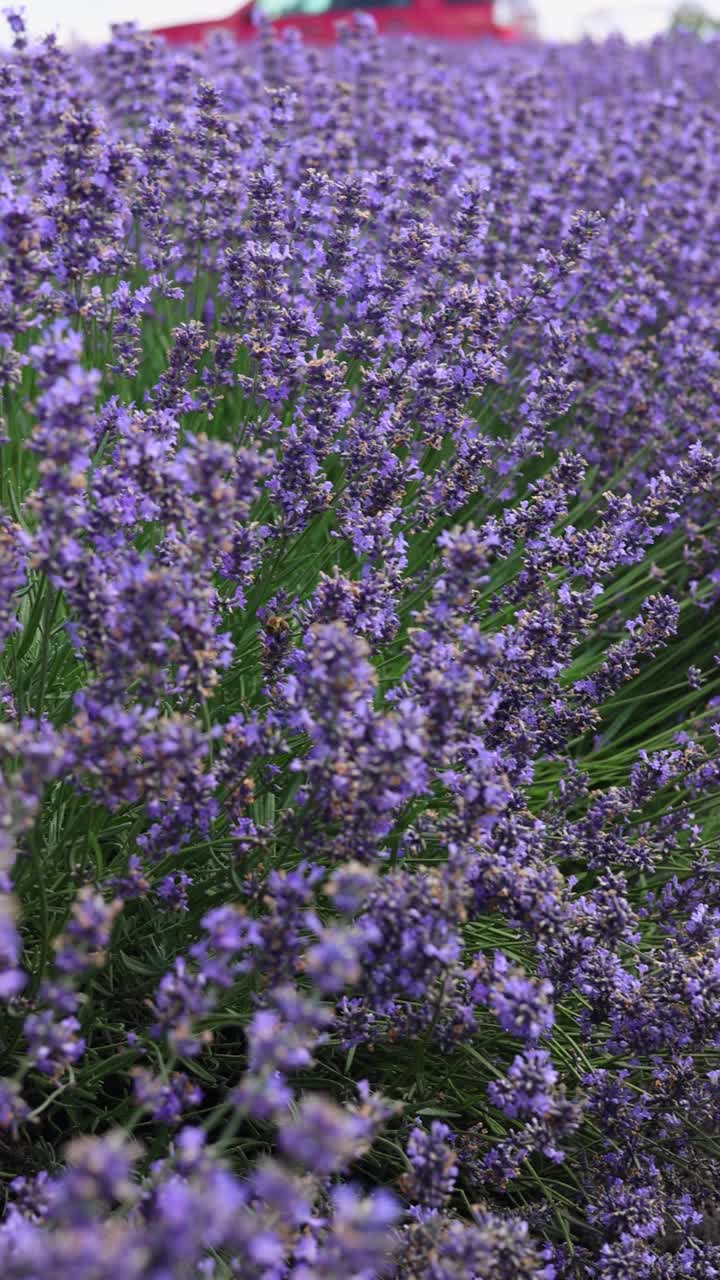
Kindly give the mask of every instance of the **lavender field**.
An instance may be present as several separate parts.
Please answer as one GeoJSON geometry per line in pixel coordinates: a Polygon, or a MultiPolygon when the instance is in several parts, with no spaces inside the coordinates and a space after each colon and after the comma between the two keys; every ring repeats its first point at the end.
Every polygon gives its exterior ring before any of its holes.
{"type": "Polygon", "coordinates": [[[0,200],[0,1277],[9,1280],[703,1280],[720,1277],[720,530],[720,93],[717,44],[678,33],[648,45],[442,48],[381,40],[362,19],[326,52],[265,32],[245,50],[223,40],[180,53],[125,27],[96,52],[30,42],[12,14],[13,48],[1,65],[0,200]]]}

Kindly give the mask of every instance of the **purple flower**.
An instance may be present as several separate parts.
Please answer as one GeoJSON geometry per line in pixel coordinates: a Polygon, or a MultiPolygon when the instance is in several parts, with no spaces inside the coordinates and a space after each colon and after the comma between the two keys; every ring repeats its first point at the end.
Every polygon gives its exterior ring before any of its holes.
{"type": "Polygon", "coordinates": [[[22,1097],[19,1084],[13,1080],[5,1078],[0,1081],[0,1127],[8,1131],[17,1138],[18,1126],[23,1123],[30,1113],[30,1109],[22,1097]]]}
{"type": "Polygon", "coordinates": [[[418,1126],[412,1130],[406,1149],[411,1169],[402,1179],[402,1189],[409,1199],[427,1209],[440,1210],[445,1206],[452,1193],[459,1171],[456,1156],[451,1143],[452,1135],[448,1125],[433,1120],[429,1132],[418,1126]]]}

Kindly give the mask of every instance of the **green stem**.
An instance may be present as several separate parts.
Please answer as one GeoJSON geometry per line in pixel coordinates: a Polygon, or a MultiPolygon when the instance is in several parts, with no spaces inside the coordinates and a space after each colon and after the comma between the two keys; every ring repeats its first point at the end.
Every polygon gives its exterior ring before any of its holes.
{"type": "Polygon", "coordinates": [[[36,719],[41,720],[46,687],[50,646],[50,633],[55,610],[59,597],[51,583],[47,580],[43,615],[40,663],[40,679],[38,695],[36,703],[36,719]]]}
{"type": "Polygon", "coordinates": [[[37,822],[31,836],[30,843],[31,864],[39,898],[40,932],[38,964],[30,986],[29,997],[31,1000],[36,995],[42,981],[46,969],[49,952],[49,911],[40,850],[40,834],[37,822]]]}

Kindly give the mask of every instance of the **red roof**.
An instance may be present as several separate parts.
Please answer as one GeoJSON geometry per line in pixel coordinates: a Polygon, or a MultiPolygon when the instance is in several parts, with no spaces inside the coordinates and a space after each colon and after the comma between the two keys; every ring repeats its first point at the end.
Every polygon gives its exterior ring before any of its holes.
{"type": "Polygon", "coordinates": [[[266,0],[263,6],[250,2],[224,18],[190,22],[157,29],[155,33],[174,44],[202,44],[212,32],[226,31],[240,41],[248,41],[258,34],[258,11],[264,12],[277,30],[296,28],[307,40],[329,44],[336,39],[338,22],[351,22],[356,14],[370,15],[381,32],[466,40],[487,37],[504,40],[517,38],[519,32],[495,22],[493,0],[392,0],[371,4],[340,0],[275,0],[266,0]]]}

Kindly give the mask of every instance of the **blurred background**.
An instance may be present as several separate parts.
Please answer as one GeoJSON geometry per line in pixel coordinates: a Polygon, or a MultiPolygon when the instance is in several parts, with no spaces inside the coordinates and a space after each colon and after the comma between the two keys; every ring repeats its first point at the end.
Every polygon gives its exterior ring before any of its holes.
{"type": "MultiPolygon", "coordinates": [[[[513,12],[532,11],[536,28],[541,37],[554,40],[571,40],[586,35],[602,37],[612,32],[622,32],[628,39],[641,40],[667,29],[675,19],[682,18],[684,25],[711,26],[716,20],[720,25],[720,0],[706,0],[701,4],[680,4],[676,0],[527,0],[495,0],[497,21],[511,21],[513,12]]],[[[85,0],[65,0],[60,12],[57,0],[30,0],[23,6],[33,35],[55,30],[64,39],[99,41],[105,37],[112,23],[134,19],[146,27],[157,27],[191,20],[221,17],[238,7],[240,0],[99,0],[93,4],[85,0]]]]}

